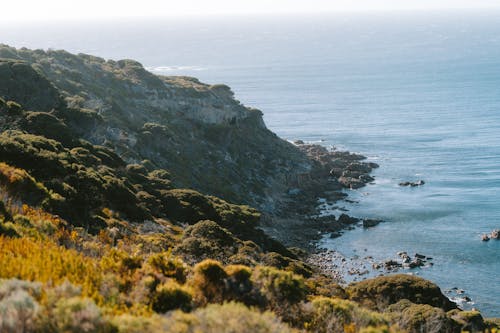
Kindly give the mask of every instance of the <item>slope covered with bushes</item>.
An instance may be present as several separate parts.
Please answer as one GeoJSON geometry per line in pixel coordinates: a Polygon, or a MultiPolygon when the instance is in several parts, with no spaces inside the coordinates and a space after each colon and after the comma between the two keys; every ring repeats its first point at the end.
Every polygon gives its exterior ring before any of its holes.
{"type": "Polygon", "coordinates": [[[462,329],[493,329],[495,322],[484,320],[479,313],[464,312],[454,308],[435,285],[417,277],[399,276],[375,279],[343,287],[304,262],[305,251],[285,246],[260,230],[261,212],[251,206],[232,203],[239,201],[264,205],[273,201],[266,191],[284,175],[270,176],[298,165],[300,171],[308,165],[302,154],[267,131],[256,114],[235,102],[225,86],[206,86],[192,79],[155,77],[133,61],[112,62],[85,55],[75,56],[64,52],[17,50],[2,46],[0,55],[18,60],[0,60],[0,332],[94,332],[381,332],[420,331],[435,328],[439,331],[458,332],[462,329]],[[219,184],[228,188],[221,192],[229,201],[214,195],[219,184]],[[142,88],[154,93],[151,103],[142,88]],[[275,150],[280,150],[275,160],[268,160],[275,150]],[[179,108],[182,103],[190,103],[186,109],[179,108]],[[238,174],[246,165],[248,173],[238,174]],[[207,194],[198,190],[212,188],[207,194]]]}

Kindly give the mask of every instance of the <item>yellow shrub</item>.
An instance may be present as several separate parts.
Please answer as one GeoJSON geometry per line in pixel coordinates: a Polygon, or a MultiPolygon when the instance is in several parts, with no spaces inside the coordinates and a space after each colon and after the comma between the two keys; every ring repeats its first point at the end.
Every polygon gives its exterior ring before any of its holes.
{"type": "Polygon", "coordinates": [[[82,292],[84,296],[93,297],[97,302],[102,302],[99,290],[102,275],[95,260],[84,256],[73,250],[66,249],[48,241],[38,240],[33,240],[26,238],[13,238],[0,237],[0,274],[0,278],[15,278],[32,281],[38,281],[44,283],[51,282],[56,285],[68,281],[76,285],[82,286],[82,292]]]}

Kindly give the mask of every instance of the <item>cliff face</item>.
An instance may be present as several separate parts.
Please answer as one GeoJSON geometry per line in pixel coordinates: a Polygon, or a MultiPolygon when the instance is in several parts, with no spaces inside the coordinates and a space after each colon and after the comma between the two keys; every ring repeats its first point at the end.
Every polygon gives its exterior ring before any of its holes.
{"type": "Polygon", "coordinates": [[[65,121],[69,128],[94,145],[104,145],[115,151],[128,163],[151,163],[156,167],[169,170],[174,176],[173,181],[176,186],[193,188],[235,202],[250,204],[269,212],[275,211],[281,194],[286,192],[288,185],[297,175],[308,172],[312,165],[306,155],[294,146],[279,138],[265,127],[261,112],[241,105],[226,85],[206,85],[193,78],[157,76],[147,71],[138,62],[130,60],[113,61],[82,54],[74,55],[64,51],[51,51],[16,49],[3,45],[0,49],[0,58],[10,59],[0,62],[0,96],[7,100],[19,101],[26,109],[49,112],[65,121]]]}

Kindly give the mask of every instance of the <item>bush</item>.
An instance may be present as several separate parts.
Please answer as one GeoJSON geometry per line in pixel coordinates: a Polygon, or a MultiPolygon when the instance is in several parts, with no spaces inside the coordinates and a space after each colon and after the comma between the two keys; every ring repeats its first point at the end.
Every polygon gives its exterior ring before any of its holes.
{"type": "Polygon", "coordinates": [[[247,305],[253,305],[253,301],[251,293],[253,286],[251,279],[252,272],[250,268],[246,266],[242,265],[230,265],[225,268],[225,270],[228,275],[226,282],[226,286],[228,290],[228,298],[232,300],[236,300],[244,303],[247,305]]]}
{"type": "Polygon", "coordinates": [[[21,199],[25,202],[35,205],[40,204],[45,199],[50,197],[48,190],[43,185],[39,183],[30,175],[24,170],[16,168],[4,163],[0,162],[0,186],[6,189],[11,196],[17,199],[21,199]]]}
{"type": "Polygon", "coordinates": [[[30,331],[34,326],[36,317],[40,307],[36,300],[41,298],[41,285],[38,283],[24,281],[16,279],[4,280],[0,282],[0,332],[11,333],[30,331]]]}
{"type": "Polygon", "coordinates": [[[460,325],[462,331],[474,332],[483,331],[487,328],[484,320],[481,314],[477,311],[469,311],[451,310],[447,315],[460,325]]]}
{"type": "Polygon", "coordinates": [[[169,253],[162,252],[151,255],[148,259],[148,264],[152,267],[154,271],[164,276],[164,277],[173,278],[180,283],[185,283],[187,274],[188,267],[183,261],[178,258],[174,257],[169,253]]]}
{"type": "Polygon", "coordinates": [[[239,243],[238,241],[228,230],[221,227],[216,223],[208,220],[203,220],[187,228],[184,233],[182,241],[176,248],[175,252],[185,257],[192,262],[197,262],[207,258],[216,259],[222,261],[227,261],[227,258],[235,254],[238,249],[239,243]]]}
{"type": "Polygon", "coordinates": [[[320,333],[335,332],[342,332],[346,327],[358,328],[369,326],[379,326],[387,323],[387,319],[382,315],[360,307],[359,305],[351,301],[339,299],[335,299],[323,297],[316,297],[310,304],[310,319],[308,320],[307,327],[311,331],[320,333]]]}
{"type": "Polygon", "coordinates": [[[184,311],[189,311],[191,308],[192,294],[185,288],[181,286],[177,283],[171,280],[164,284],[157,286],[155,293],[152,295],[151,302],[152,308],[155,312],[160,313],[164,313],[176,309],[180,309],[184,311]]]}
{"type": "Polygon", "coordinates": [[[5,103],[8,109],[9,114],[14,115],[18,115],[22,114],[23,110],[21,105],[13,101],[9,101],[5,103]]]}
{"type": "Polygon", "coordinates": [[[274,332],[286,333],[297,332],[288,326],[280,321],[275,315],[269,312],[262,313],[257,310],[250,309],[239,303],[227,303],[222,305],[211,304],[204,308],[196,310],[191,314],[187,314],[180,312],[173,313],[167,320],[168,326],[165,327],[165,333],[184,333],[193,332],[216,333],[276,333],[274,332]]]}
{"type": "Polygon", "coordinates": [[[221,264],[215,260],[207,259],[194,266],[192,279],[189,281],[195,292],[195,301],[199,304],[203,305],[209,302],[221,302],[224,300],[225,292],[225,281],[227,274],[221,264]]]}
{"type": "Polygon", "coordinates": [[[258,286],[263,295],[266,297],[269,302],[275,304],[296,303],[304,299],[308,292],[307,288],[302,277],[292,273],[265,266],[260,266],[255,269],[252,279],[253,283],[258,286]]]}
{"type": "Polygon", "coordinates": [[[38,304],[33,297],[23,290],[16,290],[0,300],[0,332],[7,333],[27,332],[32,330],[39,308],[38,304]]]}
{"type": "Polygon", "coordinates": [[[51,316],[45,317],[40,325],[43,327],[56,327],[57,332],[78,333],[84,332],[89,333],[108,333],[117,332],[117,329],[104,318],[100,310],[92,300],[76,297],[71,298],[64,298],[57,302],[55,308],[51,314],[51,316]]]}
{"type": "Polygon", "coordinates": [[[403,300],[391,306],[386,310],[390,313],[391,319],[401,328],[411,333],[415,333],[426,332],[431,333],[460,331],[456,324],[450,319],[442,309],[425,304],[414,304],[407,300],[403,300]]]}
{"type": "Polygon", "coordinates": [[[456,304],[452,302],[445,296],[441,292],[440,288],[433,283],[419,277],[402,274],[397,274],[369,279],[356,283],[352,284],[346,289],[351,299],[363,305],[375,310],[384,310],[388,305],[396,303],[403,299],[407,299],[414,303],[421,304],[428,304],[432,306],[441,308],[446,311],[456,308],[456,304]]]}

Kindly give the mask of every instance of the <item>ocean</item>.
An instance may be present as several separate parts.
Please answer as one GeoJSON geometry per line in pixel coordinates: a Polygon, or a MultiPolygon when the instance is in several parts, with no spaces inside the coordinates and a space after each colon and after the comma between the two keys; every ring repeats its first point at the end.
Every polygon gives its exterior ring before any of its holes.
{"type": "Polygon", "coordinates": [[[352,230],[335,239],[325,238],[321,245],[352,257],[365,251],[378,260],[395,257],[396,252],[422,253],[433,258],[434,266],[411,271],[435,282],[443,289],[460,288],[473,300],[463,306],[479,308],[486,316],[500,316],[500,241],[481,242],[481,234],[500,228],[500,12],[452,12],[384,13],[361,13],[278,17],[270,16],[118,21],[61,22],[20,24],[0,22],[0,42],[18,47],[63,49],[117,59],[129,58],[138,60],[153,72],[166,75],[190,75],[206,82],[228,84],[242,103],[262,110],[268,127],[284,139],[314,142],[363,154],[381,166],[374,173],[376,181],[367,187],[349,192],[350,202],[336,203],[342,209],[349,209],[349,215],[383,219],[383,223],[373,228],[352,230]],[[427,184],[415,188],[399,187],[398,182],[421,180],[427,184]]]}

